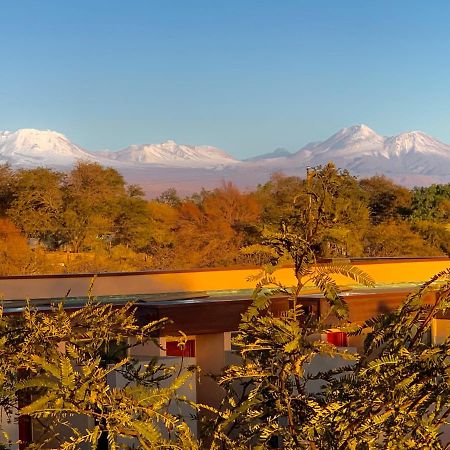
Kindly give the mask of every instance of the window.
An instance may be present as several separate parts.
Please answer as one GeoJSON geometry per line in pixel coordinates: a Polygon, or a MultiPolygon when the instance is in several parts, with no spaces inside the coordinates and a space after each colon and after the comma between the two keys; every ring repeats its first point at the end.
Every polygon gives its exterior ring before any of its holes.
{"type": "Polygon", "coordinates": [[[186,342],[184,349],[183,349],[178,346],[179,342],[177,341],[170,341],[166,342],[166,356],[172,356],[195,357],[195,339],[188,339],[186,342]]]}

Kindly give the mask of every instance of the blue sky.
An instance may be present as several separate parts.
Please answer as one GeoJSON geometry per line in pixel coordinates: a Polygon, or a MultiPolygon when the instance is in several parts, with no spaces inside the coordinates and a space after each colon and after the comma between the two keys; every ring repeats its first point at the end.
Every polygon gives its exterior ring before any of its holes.
{"type": "Polygon", "coordinates": [[[295,151],[309,141],[322,139],[344,126],[365,123],[381,134],[389,135],[408,130],[419,129],[450,143],[450,4],[447,0],[341,1],[187,0],[7,0],[2,2],[0,50],[0,129],[34,128],[58,130],[89,150],[122,148],[132,143],[160,142],[169,138],[184,143],[217,145],[240,159],[282,147],[295,151]]]}

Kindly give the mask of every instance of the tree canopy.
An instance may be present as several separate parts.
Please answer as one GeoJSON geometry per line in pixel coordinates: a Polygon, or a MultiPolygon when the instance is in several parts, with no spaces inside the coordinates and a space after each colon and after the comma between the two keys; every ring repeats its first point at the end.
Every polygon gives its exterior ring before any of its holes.
{"type": "MultiPolygon", "coordinates": [[[[297,235],[304,235],[305,212],[309,210],[309,200],[327,179],[328,194],[325,204],[316,206],[325,209],[329,225],[322,228],[314,243],[316,254],[321,257],[431,256],[448,254],[450,236],[447,227],[448,185],[439,185],[409,190],[384,177],[377,176],[360,180],[330,164],[323,167],[310,168],[308,173],[290,177],[278,172],[253,191],[244,192],[226,181],[216,189],[201,191],[188,197],[182,197],[173,189],[166,190],[156,199],[148,200],[139,186],[127,184],[122,175],[115,170],[94,163],[80,162],[66,174],[44,168],[13,170],[7,166],[0,166],[0,215],[9,219],[28,241],[32,252],[38,247],[47,262],[37,267],[46,272],[162,269],[264,264],[271,258],[260,252],[250,253],[242,250],[249,245],[262,243],[266,232],[279,230],[282,224],[289,225],[297,235]]],[[[10,266],[7,273],[24,272],[17,259],[17,267],[10,266]]]]}

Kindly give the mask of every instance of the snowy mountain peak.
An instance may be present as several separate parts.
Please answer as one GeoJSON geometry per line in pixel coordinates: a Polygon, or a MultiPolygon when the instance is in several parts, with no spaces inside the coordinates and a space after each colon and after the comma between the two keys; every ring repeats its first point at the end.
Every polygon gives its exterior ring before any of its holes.
{"type": "Polygon", "coordinates": [[[14,141],[17,147],[27,148],[42,148],[49,145],[52,145],[57,142],[70,142],[63,134],[49,130],[44,131],[35,129],[20,129],[14,132],[7,131],[0,133],[0,139],[14,141]]]}
{"type": "Polygon", "coordinates": [[[367,136],[377,135],[375,131],[366,125],[364,124],[360,124],[341,129],[337,134],[349,136],[349,135],[354,136],[364,137],[367,136]]]}
{"type": "Polygon", "coordinates": [[[385,143],[385,150],[391,155],[399,157],[403,154],[415,153],[432,155],[439,154],[450,157],[450,146],[441,142],[434,138],[420,131],[414,131],[402,133],[396,136],[386,138],[385,143]]]}
{"type": "Polygon", "coordinates": [[[359,157],[362,155],[371,155],[375,152],[380,152],[383,148],[384,138],[366,125],[361,124],[342,129],[323,142],[315,142],[304,147],[295,154],[294,157],[309,158],[313,160],[328,161],[337,159],[351,157],[359,157]]]}
{"type": "Polygon", "coordinates": [[[33,129],[20,129],[14,132],[8,131],[0,132],[0,163],[9,163],[13,165],[24,166],[48,165],[51,166],[64,166],[73,164],[79,160],[96,160],[96,158],[78,146],[70,142],[67,137],[60,133],[48,130],[44,131],[33,129]]]}
{"type": "Polygon", "coordinates": [[[357,125],[340,130],[325,141],[308,144],[287,160],[293,160],[298,164],[313,166],[325,164],[332,160],[339,168],[346,169],[356,175],[367,175],[376,173],[391,174],[395,177],[399,174],[406,175],[418,174],[430,176],[439,175],[447,175],[450,171],[450,146],[420,131],[412,131],[389,137],[383,137],[365,125],[357,125]]]}
{"type": "Polygon", "coordinates": [[[172,147],[177,145],[177,143],[173,140],[169,139],[165,141],[160,145],[165,146],[172,147]]]}
{"type": "Polygon", "coordinates": [[[188,167],[213,167],[225,165],[235,164],[239,162],[229,154],[215,147],[203,145],[200,146],[179,144],[172,140],[168,140],[160,144],[147,144],[137,145],[135,144],[116,152],[103,153],[103,155],[115,160],[129,163],[152,164],[188,167]]]}
{"type": "Polygon", "coordinates": [[[328,139],[331,141],[340,142],[344,144],[351,142],[355,142],[369,139],[378,141],[383,138],[376,133],[376,132],[366,125],[360,124],[361,125],[356,125],[346,128],[340,130],[328,139]]]}

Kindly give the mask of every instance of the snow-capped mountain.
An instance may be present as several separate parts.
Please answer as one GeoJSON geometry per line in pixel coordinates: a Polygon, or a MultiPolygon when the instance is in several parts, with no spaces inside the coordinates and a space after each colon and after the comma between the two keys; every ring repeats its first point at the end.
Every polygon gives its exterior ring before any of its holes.
{"type": "MultiPolygon", "coordinates": [[[[344,169],[348,169],[353,175],[366,176],[377,174],[385,174],[392,177],[399,177],[419,175],[434,176],[447,176],[450,180],[450,146],[420,131],[414,131],[400,134],[396,136],[386,137],[380,135],[366,125],[357,125],[342,129],[324,141],[308,144],[292,155],[277,160],[277,169],[292,171],[294,166],[298,170],[310,166],[323,165],[332,160],[337,167],[344,169]]],[[[260,161],[266,166],[272,166],[275,161],[268,159],[260,161]]]]}
{"type": "Polygon", "coordinates": [[[224,166],[233,165],[240,162],[225,152],[215,147],[204,145],[199,146],[178,144],[173,141],[168,141],[158,144],[132,145],[124,149],[115,152],[107,150],[96,152],[90,152],[73,143],[63,134],[51,130],[44,131],[32,129],[21,129],[13,132],[7,131],[0,131],[0,163],[8,163],[13,166],[22,167],[28,167],[45,166],[63,168],[69,168],[78,161],[89,161],[120,168],[142,168],[149,165],[179,167],[188,167],[219,168],[224,166]]]}
{"type": "Polygon", "coordinates": [[[73,143],[65,136],[57,132],[28,129],[0,132],[0,163],[8,163],[15,167],[27,167],[45,166],[68,170],[78,161],[90,161],[117,168],[129,182],[141,184],[150,196],[169,187],[174,187],[182,193],[197,192],[201,187],[212,188],[219,186],[226,179],[241,187],[251,189],[258,184],[266,182],[273,172],[281,171],[289,175],[304,176],[306,167],[326,164],[331,160],[339,168],[349,170],[351,174],[358,176],[385,175],[397,182],[408,186],[450,182],[450,146],[419,131],[409,132],[390,137],[381,136],[364,124],[341,129],[324,141],[310,143],[294,153],[279,149],[271,153],[240,161],[220,149],[210,146],[181,145],[169,140],[160,144],[133,145],[118,151],[90,152],[73,143]]]}
{"type": "Polygon", "coordinates": [[[99,161],[96,157],[71,142],[62,134],[52,131],[44,131],[32,129],[20,129],[14,132],[6,131],[0,131],[0,163],[8,163],[14,166],[24,167],[45,166],[70,166],[80,160],[87,161],[99,161]]]}
{"type": "Polygon", "coordinates": [[[203,145],[198,146],[178,144],[174,140],[169,140],[160,144],[154,144],[132,145],[122,150],[115,152],[102,152],[102,156],[118,161],[140,164],[155,164],[167,166],[196,167],[206,167],[235,164],[239,162],[229,154],[215,147],[203,145]]]}
{"type": "Polygon", "coordinates": [[[406,174],[437,175],[445,175],[450,174],[450,146],[435,139],[419,131],[408,132],[391,137],[383,137],[365,125],[358,125],[348,128],[344,128],[325,141],[311,147],[307,146],[296,153],[294,159],[308,159],[310,165],[323,164],[331,160],[339,167],[347,169],[356,175],[368,175],[376,173],[382,173],[394,175],[406,174]]]}
{"type": "Polygon", "coordinates": [[[318,160],[334,160],[343,158],[348,159],[363,156],[374,156],[383,149],[384,142],[384,138],[365,125],[358,125],[342,129],[323,142],[317,142],[308,144],[296,153],[293,158],[301,157],[310,159],[311,161],[318,160]]]}

